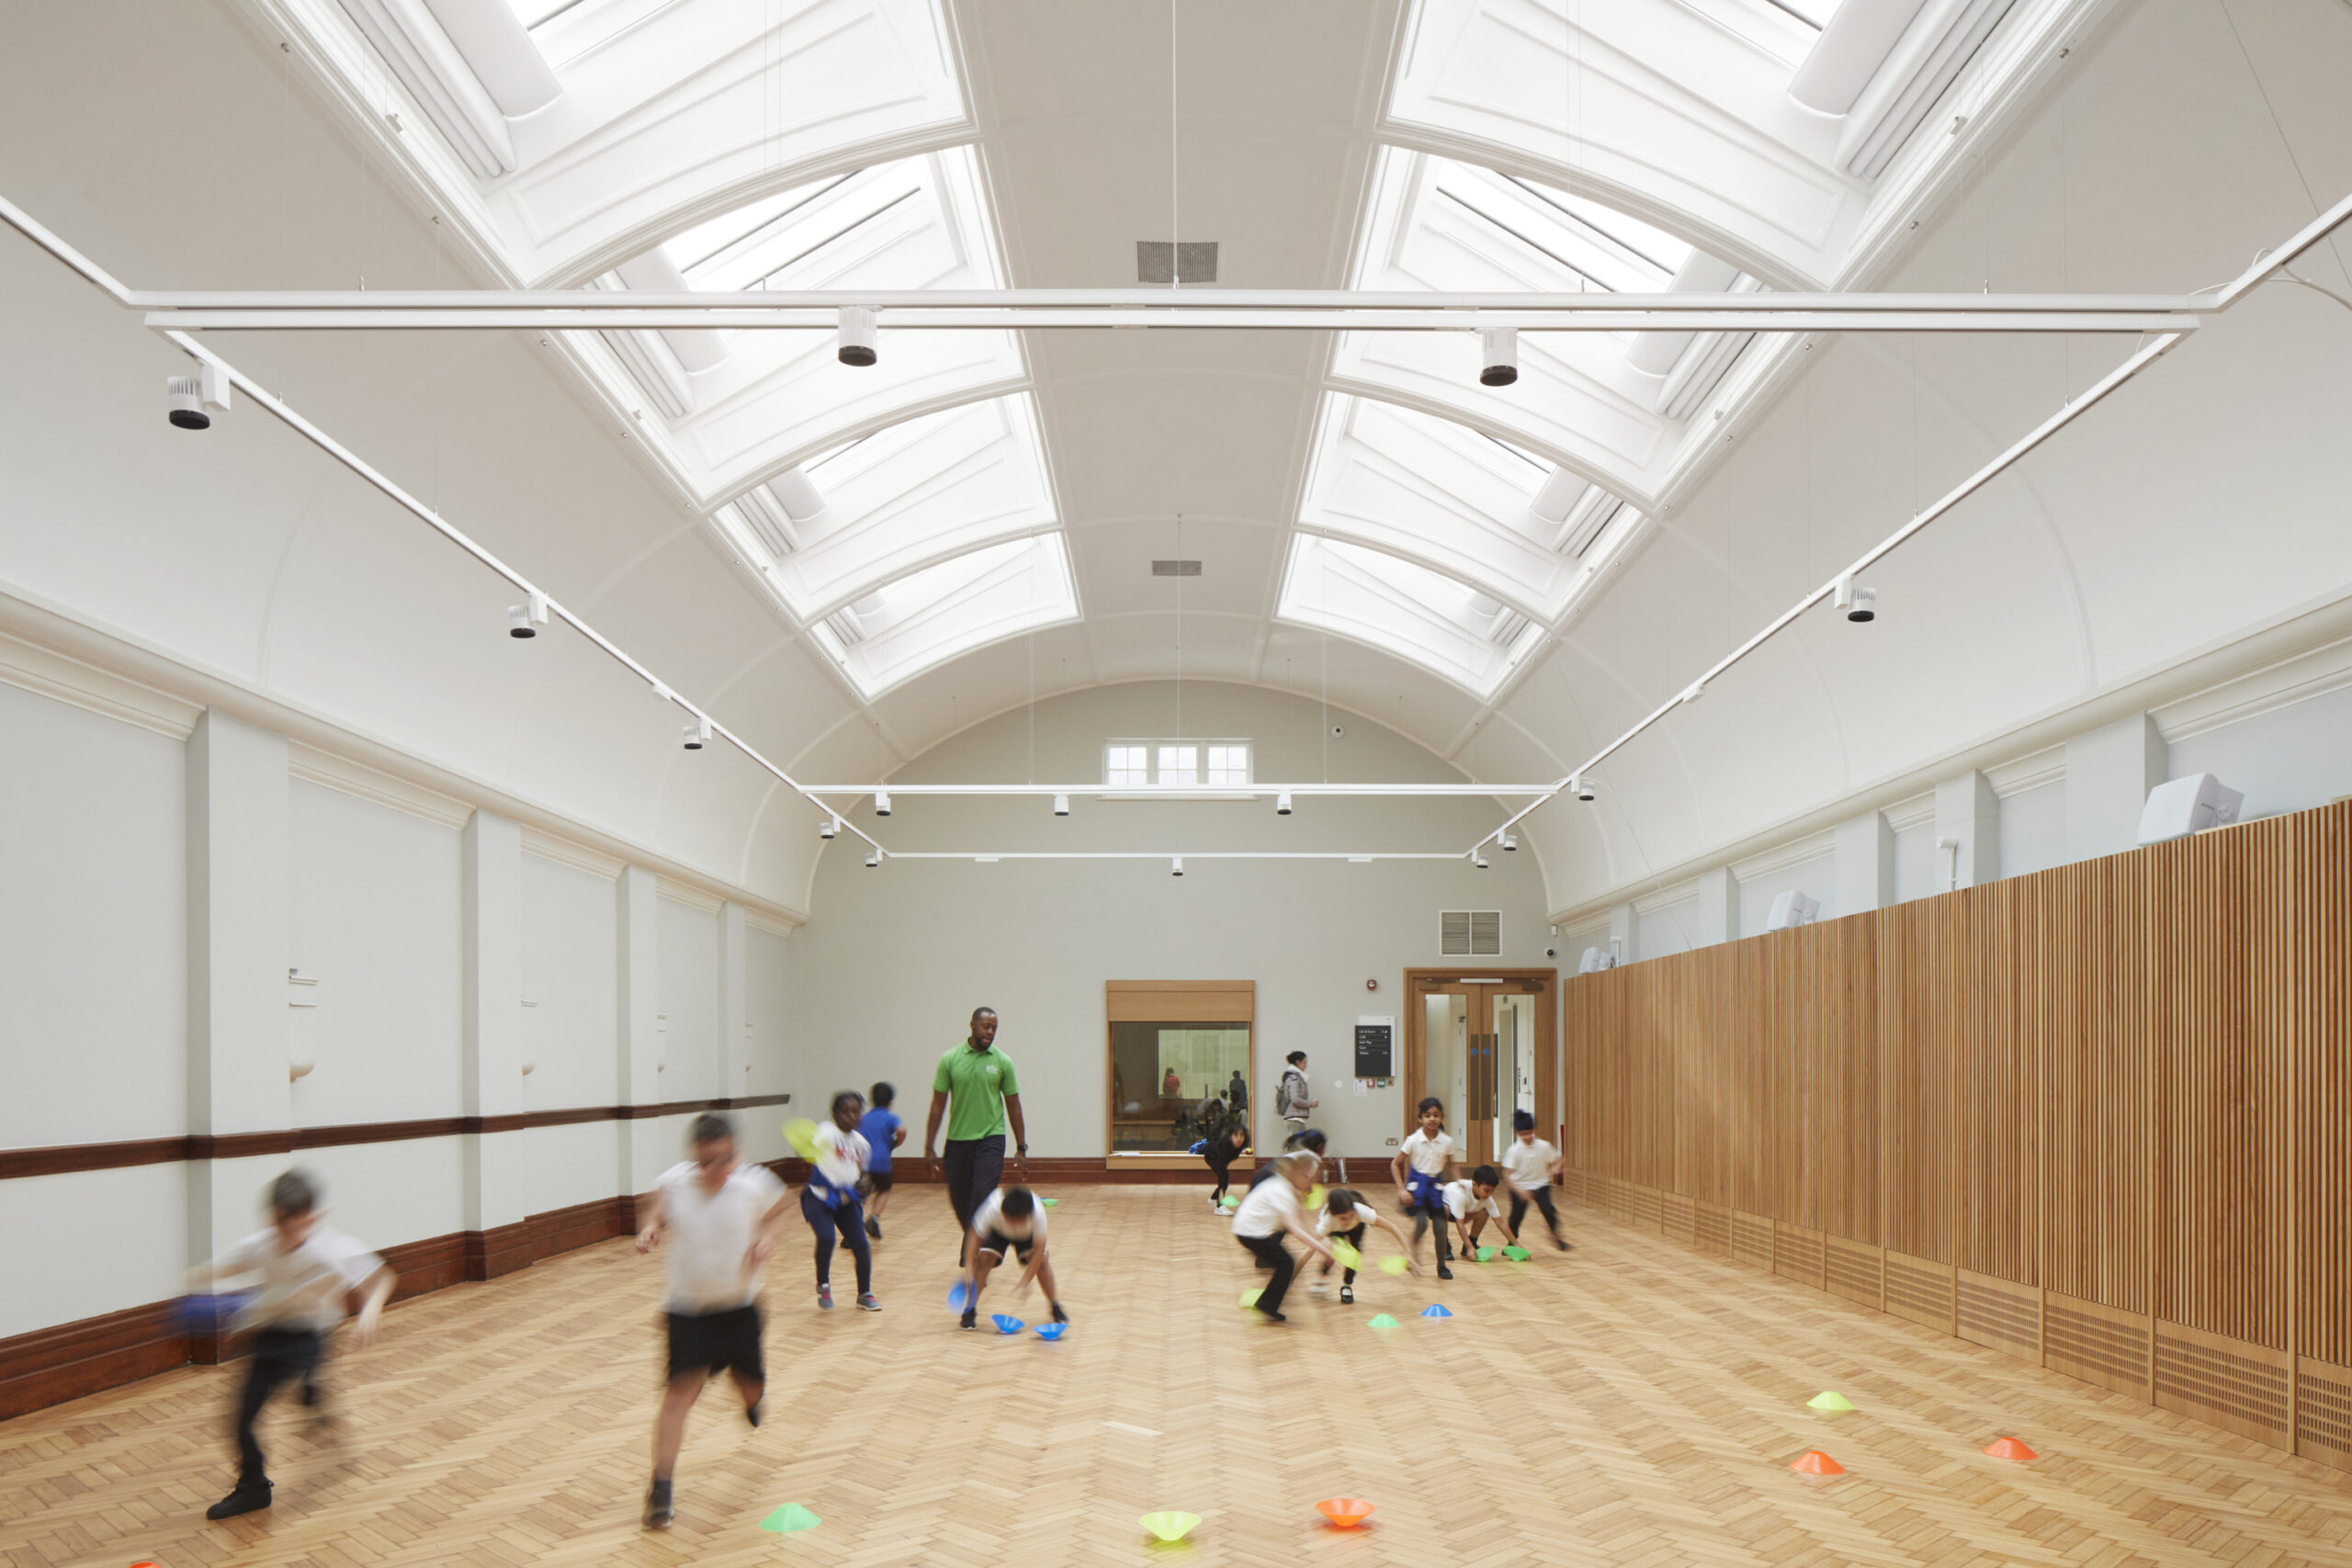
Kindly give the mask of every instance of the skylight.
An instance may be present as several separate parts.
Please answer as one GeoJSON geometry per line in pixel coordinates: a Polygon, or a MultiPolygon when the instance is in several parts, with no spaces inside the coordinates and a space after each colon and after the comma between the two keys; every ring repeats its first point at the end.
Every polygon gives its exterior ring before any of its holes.
{"type": "Polygon", "coordinates": [[[1414,662],[1485,699],[1541,639],[1542,628],[1490,594],[1415,562],[1340,540],[1301,534],[1295,536],[1276,614],[1284,620],[1351,637],[1414,662]]]}
{"type": "Polygon", "coordinates": [[[935,665],[1004,637],[1076,619],[1079,608],[1064,536],[1057,532],[974,550],[900,578],[816,624],[811,633],[869,700],[935,665]]]}
{"type": "Polygon", "coordinates": [[[764,573],[797,616],[815,620],[901,576],[961,553],[1058,526],[1032,397],[1023,393],[920,415],[841,446],[747,493],[720,513],[722,525],[764,573]]]}
{"type": "Polygon", "coordinates": [[[1562,615],[1583,579],[1581,570],[1597,536],[1623,510],[1616,499],[1567,470],[1557,470],[1512,445],[1442,417],[1374,400],[1326,393],[1296,525],[1304,532],[1342,537],[1408,558],[1548,623],[1562,615]]]}

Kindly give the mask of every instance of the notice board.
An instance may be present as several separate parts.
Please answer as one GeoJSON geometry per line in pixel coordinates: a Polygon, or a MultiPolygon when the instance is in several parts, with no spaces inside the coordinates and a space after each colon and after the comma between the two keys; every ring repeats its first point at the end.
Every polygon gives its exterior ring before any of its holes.
{"type": "Polygon", "coordinates": [[[1395,1019],[1391,1017],[1359,1017],[1354,1032],[1354,1077],[1360,1079],[1367,1078],[1386,1079],[1396,1076],[1395,1065],[1395,1019]]]}

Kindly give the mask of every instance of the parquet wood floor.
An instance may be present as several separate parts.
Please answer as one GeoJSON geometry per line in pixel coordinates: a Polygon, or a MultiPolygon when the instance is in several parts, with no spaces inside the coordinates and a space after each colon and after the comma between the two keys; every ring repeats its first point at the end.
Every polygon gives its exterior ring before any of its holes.
{"type": "Polygon", "coordinates": [[[667,1535],[638,1526],[656,1386],[658,1267],[618,1240],[392,1308],[378,1346],[332,1365],[341,1435],[318,1437],[282,1402],[265,1427],[279,1499],[271,1513],[210,1525],[200,1515],[232,1478],[225,1428],[237,1368],[187,1369],[0,1425],[0,1559],[13,1568],[83,1565],[558,1568],[578,1565],[1139,1563],[1375,1565],[1928,1563],[2143,1564],[2352,1562],[2352,1484],[2334,1472],[1570,1209],[1577,1251],[1464,1269],[1451,1286],[1372,1275],[1353,1308],[1300,1294],[1287,1326],[1261,1325],[1235,1304],[1257,1275],[1194,1188],[1069,1188],[1054,1215],[1057,1263],[1077,1325],[1062,1343],[957,1332],[942,1304],[951,1275],[951,1225],[937,1189],[901,1189],[876,1263],[883,1314],[814,1310],[805,1231],[771,1266],[771,1418],[754,1433],[715,1388],[695,1413],[679,1471],[679,1521],[667,1535]],[[1371,1497],[1379,1511],[1361,1532],[1326,1529],[1312,1505],[1334,1494],[1371,1497]],[[1158,1507],[1204,1517],[1190,1543],[1155,1547],[1135,1521],[1158,1507]],[[787,1501],[812,1508],[820,1529],[776,1537],[756,1522],[787,1501]],[[1807,1447],[1829,1450],[1850,1473],[1811,1482],[1782,1468],[1807,1447]],[[2021,1436],[2044,1456],[2022,1468],[1978,1453],[1996,1434],[2021,1436]],[[1827,1387],[1861,1407],[1829,1424],[1802,1404],[1827,1387]],[[1457,1314],[1446,1322],[1414,1315],[1434,1299],[1457,1314]],[[1363,1325],[1385,1310],[1405,1325],[1384,1334],[1363,1325]]]}

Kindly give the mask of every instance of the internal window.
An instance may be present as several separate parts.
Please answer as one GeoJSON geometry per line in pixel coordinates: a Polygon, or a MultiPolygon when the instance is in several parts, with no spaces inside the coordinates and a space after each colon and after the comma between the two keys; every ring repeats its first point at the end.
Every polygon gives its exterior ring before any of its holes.
{"type": "Polygon", "coordinates": [[[1207,749],[1207,770],[1205,783],[1211,787],[1241,787],[1250,784],[1250,748],[1245,744],[1210,744],[1207,749]]]}
{"type": "Polygon", "coordinates": [[[1112,744],[1105,749],[1104,784],[1111,786],[1139,787],[1148,785],[1150,781],[1147,748],[1141,745],[1112,744]]]}
{"type": "Polygon", "coordinates": [[[1251,782],[1250,742],[1244,739],[1114,739],[1104,746],[1103,784],[1118,789],[1141,787],[1233,789],[1248,787],[1251,782]]]}

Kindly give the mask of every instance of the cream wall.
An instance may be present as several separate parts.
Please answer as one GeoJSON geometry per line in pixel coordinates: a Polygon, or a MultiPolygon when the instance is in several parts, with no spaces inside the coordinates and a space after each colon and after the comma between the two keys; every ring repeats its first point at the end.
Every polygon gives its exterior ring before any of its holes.
{"type": "MultiPolygon", "coordinates": [[[[1173,878],[1167,861],[894,861],[872,870],[845,838],[826,847],[813,886],[821,914],[789,944],[797,1096],[816,1107],[834,1089],[894,1080],[917,1153],[934,1066],[978,1004],[999,1010],[1001,1045],[1019,1069],[1033,1154],[1100,1157],[1106,1149],[1107,1069],[1103,985],[1107,979],[1250,979],[1258,986],[1252,1111],[1261,1145],[1279,1134],[1271,1101],[1285,1053],[1305,1048],[1321,1106],[1315,1118],[1349,1156],[1382,1156],[1402,1133],[1403,1089],[1351,1093],[1352,1032],[1359,1015],[1395,1015],[1403,1025],[1402,970],[1443,964],[1437,931],[1442,908],[1499,908],[1505,953],[1476,963],[1524,967],[1545,964],[1540,872],[1531,852],[1491,852],[1492,870],[1474,871],[1466,862],[1378,863],[1188,860],[1185,877],[1173,878]]],[[[1080,792],[1059,821],[1043,800],[898,797],[887,829],[892,849],[982,852],[1240,848],[1340,851],[1466,850],[1504,815],[1484,798],[1300,799],[1295,816],[1278,818],[1270,802],[1112,803],[1080,792]]],[[[1187,683],[1179,714],[1172,683],[1136,683],[1040,701],[1035,711],[1035,773],[1027,712],[999,715],[915,759],[891,783],[1100,779],[1105,739],[1179,734],[1251,739],[1257,779],[1289,783],[1324,777],[1323,713],[1317,704],[1258,688],[1187,683]]],[[[1338,715],[1346,732],[1329,749],[1330,779],[1453,782],[1460,775],[1414,743],[1356,716],[1338,715]]]]}

